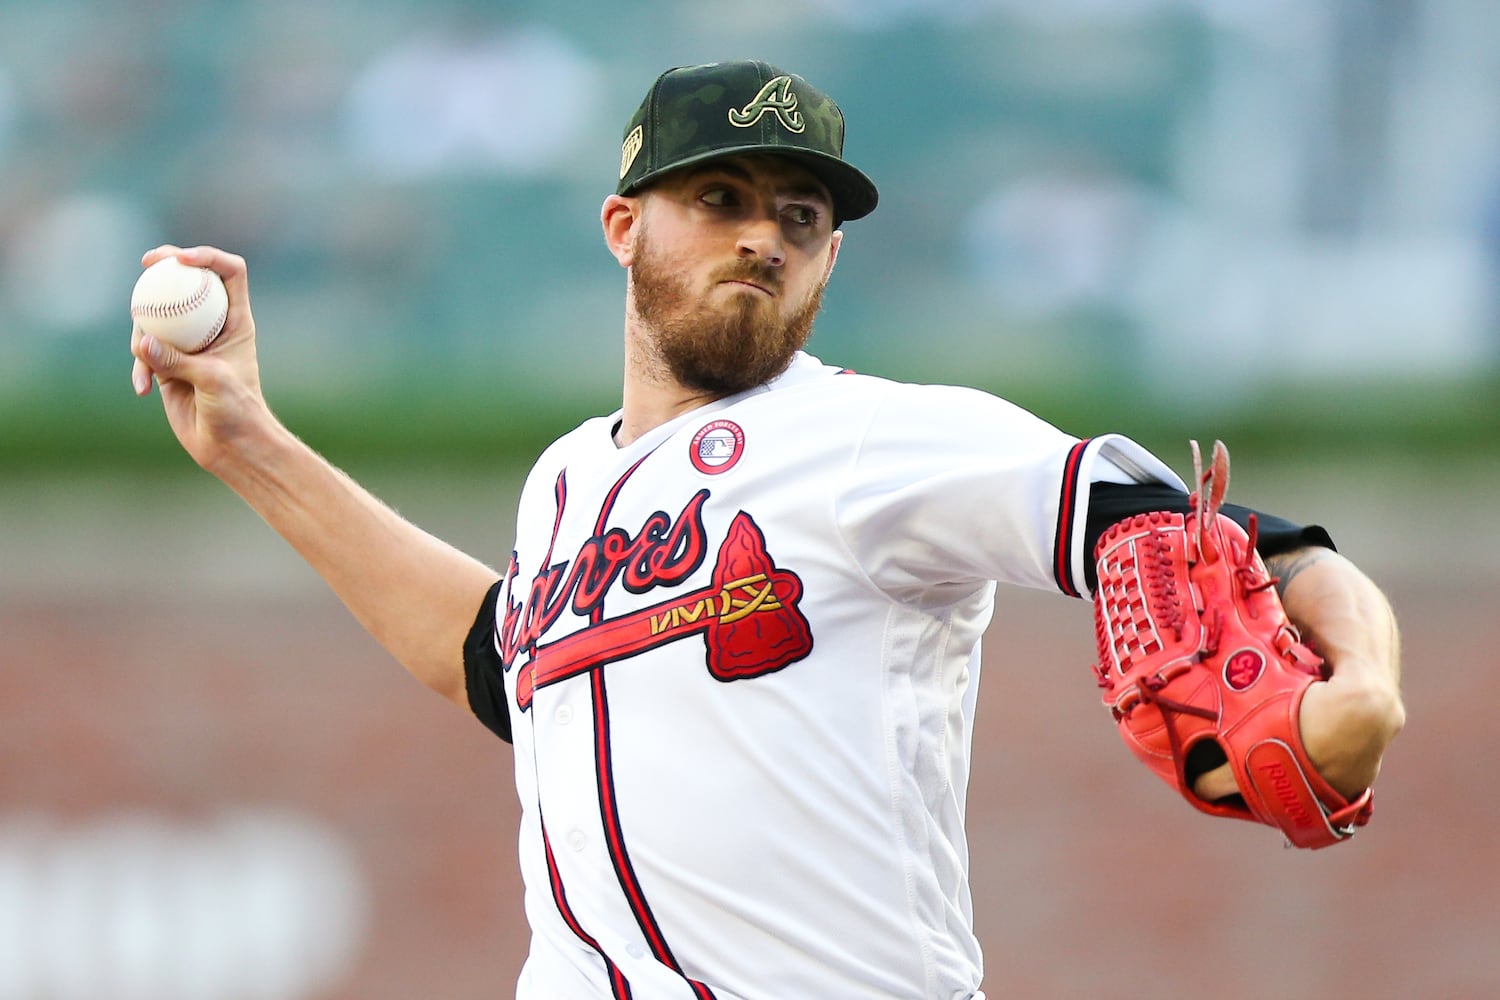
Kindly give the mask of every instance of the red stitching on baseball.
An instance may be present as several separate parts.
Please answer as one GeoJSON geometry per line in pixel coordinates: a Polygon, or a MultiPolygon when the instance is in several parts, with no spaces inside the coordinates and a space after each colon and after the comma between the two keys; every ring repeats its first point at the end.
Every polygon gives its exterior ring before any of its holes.
{"type": "Polygon", "coordinates": [[[210,275],[204,271],[200,276],[200,283],[196,292],[188,298],[168,303],[144,303],[132,309],[132,315],[137,317],[144,316],[155,318],[170,318],[190,312],[200,306],[206,299],[210,290],[210,275]]]}

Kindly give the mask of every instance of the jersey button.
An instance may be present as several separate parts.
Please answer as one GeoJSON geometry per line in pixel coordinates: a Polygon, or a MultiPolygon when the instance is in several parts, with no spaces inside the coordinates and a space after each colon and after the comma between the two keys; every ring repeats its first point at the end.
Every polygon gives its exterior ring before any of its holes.
{"type": "Polygon", "coordinates": [[[560,725],[567,725],[573,720],[573,710],[571,706],[565,704],[558,707],[554,714],[555,721],[560,725]]]}
{"type": "Polygon", "coordinates": [[[574,828],[567,836],[567,841],[571,849],[576,852],[581,852],[586,846],[587,839],[583,831],[574,828]]]}

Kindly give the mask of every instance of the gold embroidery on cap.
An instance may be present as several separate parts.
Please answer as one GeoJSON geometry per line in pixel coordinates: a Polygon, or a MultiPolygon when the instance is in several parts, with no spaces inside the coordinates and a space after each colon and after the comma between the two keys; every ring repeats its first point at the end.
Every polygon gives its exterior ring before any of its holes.
{"type": "Polygon", "coordinates": [[[622,145],[621,163],[619,177],[623,179],[629,171],[635,160],[643,147],[643,129],[642,125],[637,125],[627,136],[622,145]]]}
{"type": "Polygon", "coordinates": [[[753,126],[768,112],[773,112],[783,127],[794,133],[802,133],[805,127],[805,118],[798,109],[799,98],[791,89],[791,76],[784,75],[773,78],[764,85],[754,99],[742,109],[729,109],[728,120],[735,126],[745,128],[753,126]]]}

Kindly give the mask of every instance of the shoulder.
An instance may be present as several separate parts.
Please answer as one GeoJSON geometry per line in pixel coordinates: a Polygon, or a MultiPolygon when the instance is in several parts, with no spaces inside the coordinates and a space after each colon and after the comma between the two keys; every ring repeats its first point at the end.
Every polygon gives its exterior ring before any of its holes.
{"type": "Polygon", "coordinates": [[[597,416],[585,420],[576,427],[556,439],[543,450],[534,461],[525,481],[523,492],[528,491],[539,483],[544,483],[548,491],[560,471],[569,467],[591,463],[597,454],[613,454],[613,429],[619,419],[619,412],[604,416],[597,416]]]}
{"type": "Polygon", "coordinates": [[[995,394],[981,389],[958,385],[904,381],[825,364],[811,355],[799,353],[789,370],[765,388],[783,400],[790,401],[795,396],[838,408],[863,406],[870,412],[878,411],[908,426],[940,426],[957,429],[970,420],[982,425],[1004,424],[1008,426],[1050,426],[1038,416],[995,394]]]}
{"type": "Polygon", "coordinates": [[[994,393],[972,387],[946,384],[883,382],[873,393],[869,433],[873,437],[893,437],[899,440],[944,441],[943,447],[995,455],[1052,451],[1065,447],[1075,439],[1044,418],[994,393]]]}
{"type": "Polygon", "coordinates": [[[537,466],[566,463],[567,459],[578,453],[606,447],[613,448],[613,430],[620,420],[621,413],[617,411],[612,414],[592,417],[584,420],[576,427],[560,436],[544,449],[537,459],[537,466]]]}

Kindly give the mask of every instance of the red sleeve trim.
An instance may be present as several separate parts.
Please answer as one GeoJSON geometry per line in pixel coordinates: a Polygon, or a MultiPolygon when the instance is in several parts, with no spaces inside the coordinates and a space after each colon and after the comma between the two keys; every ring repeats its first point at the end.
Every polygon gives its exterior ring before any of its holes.
{"type": "Polygon", "coordinates": [[[1054,545],[1054,577],[1059,590],[1066,596],[1081,597],[1081,591],[1076,582],[1073,570],[1072,541],[1078,514],[1077,507],[1083,458],[1090,441],[1085,439],[1076,444],[1069,452],[1064,466],[1059,501],[1057,529],[1054,545]]]}

